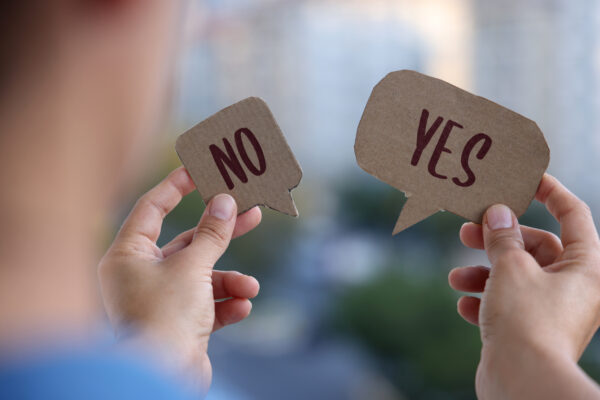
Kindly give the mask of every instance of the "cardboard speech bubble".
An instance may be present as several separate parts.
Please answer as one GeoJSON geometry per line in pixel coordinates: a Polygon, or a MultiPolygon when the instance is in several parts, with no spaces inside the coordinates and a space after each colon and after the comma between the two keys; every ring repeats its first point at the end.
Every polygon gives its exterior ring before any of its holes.
{"type": "Polygon", "coordinates": [[[257,205],[263,205],[286,214],[297,217],[298,213],[290,191],[299,185],[302,175],[302,171],[270,110],[264,101],[255,97],[250,97],[224,109],[198,124],[179,136],[176,142],[176,150],[182,162],[190,174],[205,203],[218,193],[229,193],[237,202],[239,214],[257,205]]]}
{"type": "Polygon", "coordinates": [[[489,206],[499,203],[507,205],[519,216],[525,212],[532,200],[549,162],[549,149],[542,133],[535,122],[486,99],[474,95],[445,82],[413,71],[404,70],[390,73],[374,88],[359,125],[355,143],[355,156],[360,167],[380,180],[406,193],[407,199],[393,232],[395,234],[441,210],[446,210],[480,224],[484,213],[489,206]]]}

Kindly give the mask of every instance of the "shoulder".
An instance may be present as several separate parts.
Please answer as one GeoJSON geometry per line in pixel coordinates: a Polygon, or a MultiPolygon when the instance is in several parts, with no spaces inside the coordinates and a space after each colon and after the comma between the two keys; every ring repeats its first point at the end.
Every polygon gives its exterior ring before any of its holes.
{"type": "Polygon", "coordinates": [[[37,399],[132,399],[141,398],[149,400],[158,399],[187,399],[191,398],[174,383],[160,374],[150,366],[130,357],[99,349],[82,351],[54,352],[48,354],[0,360],[0,398],[37,399]]]}

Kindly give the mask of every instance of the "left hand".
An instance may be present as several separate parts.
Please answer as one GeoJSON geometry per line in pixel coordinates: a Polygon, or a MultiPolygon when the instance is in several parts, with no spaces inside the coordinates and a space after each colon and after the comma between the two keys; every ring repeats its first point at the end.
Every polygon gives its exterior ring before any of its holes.
{"type": "Polygon", "coordinates": [[[236,203],[230,195],[217,195],[209,203],[197,227],[182,233],[160,249],[156,244],[164,217],[195,187],[186,170],[182,167],[172,172],[167,178],[139,199],[99,266],[101,289],[108,316],[118,333],[126,333],[136,344],[143,343],[147,350],[149,346],[162,348],[168,359],[161,362],[189,375],[206,390],[211,380],[211,366],[206,352],[210,334],[224,326],[241,321],[249,315],[251,308],[249,299],[258,295],[259,285],[256,279],[238,272],[213,270],[214,265],[228,247],[231,238],[243,235],[257,226],[261,219],[260,209],[256,207],[238,216],[236,203]]]}
{"type": "Polygon", "coordinates": [[[589,207],[568,190],[555,177],[545,174],[535,197],[543,203],[561,226],[560,239],[550,232],[519,225],[516,217],[508,207],[501,205],[491,206],[485,214],[481,225],[466,223],[460,231],[460,238],[468,248],[485,249],[492,268],[480,266],[456,268],[450,272],[449,283],[456,290],[473,293],[481,293],[481,298],[463,295],[458,303],[458,312],[467,321],[479,326],[483,345],[476,381],[478,399],[531,399],[536,398],[551,399],[600,398],[600,390],[576,364],[600,325],[600,241],[589,207]]]}

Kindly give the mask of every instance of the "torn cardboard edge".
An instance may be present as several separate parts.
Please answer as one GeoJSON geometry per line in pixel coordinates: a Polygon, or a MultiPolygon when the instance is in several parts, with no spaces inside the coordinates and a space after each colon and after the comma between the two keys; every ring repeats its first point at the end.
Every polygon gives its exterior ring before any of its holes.
{"type": "Polygon", "coordinates": [[[518,217],[525,212],[532,201],[549,162],[549,149],[541,131],[535,122],[491,101],[463,90],[446,82],[412,71],[404,70],[390,73],[376,85],[371,94],[358,127],[354,149],[358,165],[369,174],[405,193],[406,200],[393,230],[394,235],[440,211],[445,210],[479,224],[486,209],[493,204],[502,203],[508,205],[518,217]]]}
{"type": "Polygon", "coordinates": [[[238,205],[238,213],[241,214],[257,206],[262,206],[295,217],[299,215],[291,191],[299,186],[302,176],[302,170],[267,104],[261,98],[249,97],[219,111],[196,125],[178,137],[176,144],[176,152],[192,178],[204,202],[208,204],[216,194],[225,193],[232,195],[238,205]]]}
{"type": "MultiPolygon", "coordinates": [[[[238,207],[238,216],[250,210],[255,207],[260,207],[267,208],[274,211],[282,213],[294,218],[299,218],[299,212],[296,205],[292,195],[291,191],[300,185],[287,190],[287,196],[281,196],[289,198],[289,200],[286,204],[288,207],[280,209],[276,209],[269,205],[269,199],[262,202],[258,202],[241,210],[238,207]]],[[[214,196],[212,196],[206,201],[202,200],[207,206],[214,196]]]]}

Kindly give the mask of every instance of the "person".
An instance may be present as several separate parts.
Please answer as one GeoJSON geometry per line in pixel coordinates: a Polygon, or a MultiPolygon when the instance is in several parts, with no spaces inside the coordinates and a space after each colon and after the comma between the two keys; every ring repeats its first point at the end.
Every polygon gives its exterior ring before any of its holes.
{"type": "Polygon", "coordinates": [[[565,188],[556,178],[545,174],[535,195],[561,225],[560,239],[552,233],[520,225],[511,210],[503,205],[494,205],[485,213],[482,225],[467,223],[461,228],[460,237],[465,246],[475,249],[485,249],[492,267],[474,266],[455,268],[449,273],[449,283],[455,290],[472,293],[481,293],[481,298],[465,295],[458,300],[458,313],[467,321],[480,327],[482,344],[481,359],[477,370],[476,389],[479,399],[600,399],[600,388],[576,364],[600,325],[600,242],[589,207],[565,188]]]}
{"type": "Polygon", "coordinates": [[[123,398],[183,398],[197,391],[206,391],[212,374],[206,350],[211,332],[246,318],[252,306],[249,299],[257,295],[260,286],[254,278],[232,271],[218,271],[212,269],[231,239],[257,227],[262,217],[258,207],[238,216],[235,201],[228,194],[213,197],[196,227],[180,235],[161,249],[156,244],[163,218],[194,186],[187,172],[180,167],[139,200],[102,261],[98,273],[105,309],[119,340],[114,345],[97,334],[103,311],[98,292],[97,266],[104,228],[99,222],[108,220],[152,157],[152,135],[160,131],[173,68],[172,58],[186,1],[153,0],[58,0],[35,2],[25,1],[1,2],[0,48],[2,87],[0,102],[0,179],[3,189],[0,198],[0,256],[0,398],[118,399],[123,398]]]}
{"type": "MultiPolygon", "coordinates": [[[[156,244],[163,219],[194,186],[187,172],[181,167],[139,199],[104,257],[99,256],[103,220],[107,220],[143,169],[151,153],[151,133],[160,131],[172,68],[170,57],[175,49],[184,1],[144,0],[58,0],[35,2],[25,0],[0,2],[2,19],[0,45],[2,89],[0,96],[0,179],[3,189],[0,198],[0,397],[24,399],[189,398],[192,390],[206,391],[212,376],[207,350],[211,332],[246,318],[260,286],[254,278],[236,272],[213,269],[232,238],[242,235],[260,224],[261,214],[257,207],[239,216],[234,200],[226,194],[213,197],[198,224],[160,249],[156,244]],[[96,288],[99,279],[104,309],[117,334],[117,343],[105,342],[96,334],[102,311],[96,288]],[[95,266],[101,257],[97,277],[95,266]]],[[[467,246],[487,249],[492,268],[470,267],[454,270],[449,277],[451,285],[460,291],[483,292],[482,300],[467,296],[459,302],[460,315],[481,327],[483,347],[477,378],[477,394],[482,398],[600,398],[598,388],[575,364],[598,326],[600,273],[598,237],[588,209],[553,178],[544,177],[537,196],[562,224],[561,243],[548,233],[518,226],[515,216],[502,205],[488,210],[482,227],[470,224],[463,227],[460,235],[467,246]]]]}

